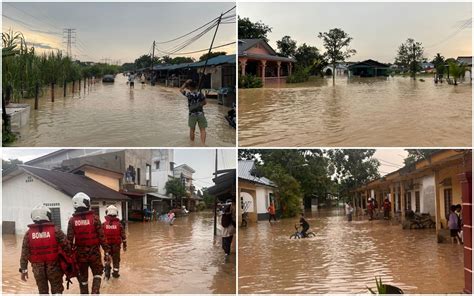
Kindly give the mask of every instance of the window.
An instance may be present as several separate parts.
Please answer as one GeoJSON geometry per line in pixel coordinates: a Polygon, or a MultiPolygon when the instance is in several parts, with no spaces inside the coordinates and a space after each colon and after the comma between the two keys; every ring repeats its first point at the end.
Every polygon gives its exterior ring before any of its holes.
{"type": "Polygon", "coordinates": [[[406,209],[411,211],[412,209],[412,203],[411,192],[407,192],[406,195],[406,209]]]}
{"type": "Polygon", "coordinates": [[[452,204],[452,188],[447,188],[445,189],[444,190],[444,206],[446,218],[448,219],[450,211],[450,207],[452,204]]]}
{"type": "Polygon", "coordinates": [[[158,160],[156,161],[155,162],[155,169],[158,169],[156,170],[160,169],[160,161],[158,160]]]}
{"type": "Polygon", "coordinates": [[[136,184],[139,185],[141,185],[141,169],[139,168],[137,168],[137,180],[136,184]]]}
{"type": "Polygon", "coordinates": [[[417,191],[415,193],[415,212],[420,213],[421,209],[420,202],[420,193],[421,192],[417,191]]]}
{"type": "Polygon", "coordinates": [[[58,203],[44,203],[44,205],[48,207],[51,211],[51,218],[54,225],[60,227],[61,229],[61,221],[60,208],[60,204],[58,203]]]}

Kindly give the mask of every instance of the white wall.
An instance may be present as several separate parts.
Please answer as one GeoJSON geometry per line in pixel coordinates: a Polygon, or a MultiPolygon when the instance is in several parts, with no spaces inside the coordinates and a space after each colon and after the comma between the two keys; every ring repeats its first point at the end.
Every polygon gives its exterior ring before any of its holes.
{"type": "Polygon", "coordinates": [[[423,177],[422,182],[423,185],[422,192],[420,192],[421,206],[421,212],[424,213],[430,213],[430,215],[434,216],[435,214],[435,180],[434,175],[430,175],[432,176],[427,176],[423,177]]]}
{"type": "Polygon", "coordinates": [[[174,151],[167,149],[153,149],[152,152],[152,174],[151,185],[157,188],[159,194],[166,194],[165,185],[169,178],[172,173],[170,169],[170,162],[174,162],[174,151]],[[160,160],[160,165],[159,169],[156,169],[155,161],[160,160]]]}
{"type": "Polygon", "coordinates": [[[256,203],[257,209],[257,213],[259,214],[263,213],[267,213],[267,209],[269,205],[269,194],[274,192],[273,191],[273,190],[266,187],[261,187],[257,186],[256,191],[256,198],[257,202],[256,203]]]}
{"type": "Polygon", "coordinates": [[[14,221],[16,233],[21,234],[25,233],[27,229],[27,225],[33,223],[31,219],[31,212],[32,208],[38,205],[46,203],[59,203],[60,207],[61,223],[61,227],[63,231],[67,232],[67,223],[73,212],[72,202],[70,197],[44,183],[28,174],[24,173],[4,182],[2,190],[2,221],[14,221]]]}
{"type": "Polygon", "coordinates": [[[253,203],[253,198],[251,194],[246,192],[241,192],[240,195],[242,199],[243,204],[241,205],[244,206],[244,204],[248,204],[246,211],[252,213],[256,211],[254,201],[253,203]]]}

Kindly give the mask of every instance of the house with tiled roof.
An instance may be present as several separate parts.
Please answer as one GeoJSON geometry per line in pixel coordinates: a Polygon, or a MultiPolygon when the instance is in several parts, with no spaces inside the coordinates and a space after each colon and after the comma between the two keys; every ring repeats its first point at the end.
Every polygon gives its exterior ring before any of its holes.
{"type": "MultiPolygon", "coordinates": [[[[256,222],[262,220],[268,220],[268,216],[267,209],[270,203],[274,203],[278,213],[280,208],[276,196],[276,191],[275,193],[276,185],[271,180],[259,174],[256,168],[254,160],[239,160],[238,165],[238,189],[239,197],[237,205],[241,213],[248,216],[248,222],[256,222]]],[[[239,223],[242,223],[242,215],[239,215],[239,223]]]]}
{"type": "Polygon", "coordinates": [[[293,66],[296,61],[292,58],[280,56],[276,52],[264,39],[240,39],[238,42],[238,58],[241,76],[250,75],[256,76],[262,79],[262,83],[267,79],[276,79],[285,78],[290,75],[291,75],[293,66]]]}
{"type": "Polygon", "coordinates": [[[18,167],[2,172],[2,227],[3,233],[24,233],[27,229],[27,225],[32,223],[30,216],[32,208],[38,205],[45,205],[51,209],[53,223],[60,227],[63,231],[67,231],[67,224],[74,211],[71,199],[77,192],[83,192],[91,197],[91,209],[96,212],[104,222],[105,210],[110,205],[115,205],[119,211],[119,218],[123,217],[126,206],[122,206],[131,200],[111,187],[118,187],[120,174],[113,172],[118,176],[115,180],[118,184],[106,186],[87,176],[84,172],[102,173],[104,170],[94,167],[82,167],[74,172],[67,172],[18,164],[18,167]]]}

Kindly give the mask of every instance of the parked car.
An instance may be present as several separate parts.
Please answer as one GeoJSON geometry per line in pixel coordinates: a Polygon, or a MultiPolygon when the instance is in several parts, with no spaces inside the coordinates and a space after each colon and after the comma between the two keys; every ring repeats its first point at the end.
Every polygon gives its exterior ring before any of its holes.
{"type": "Polygon", "coordinates": [[[103,82],[111,82],[113,83],[115,79],[114,75],[104,75],[102,81],[103,82]]]}

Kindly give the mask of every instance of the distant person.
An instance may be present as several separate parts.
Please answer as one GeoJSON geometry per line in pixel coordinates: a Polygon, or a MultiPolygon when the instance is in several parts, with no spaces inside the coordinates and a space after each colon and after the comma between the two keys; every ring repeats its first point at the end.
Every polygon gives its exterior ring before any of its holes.
{"type": "Polygon", "coordinates": [[[168,221],[169,225],[173,225],[175,218],[175,213],[171,210],[170,210],[167,216],[168,221]]]}
{"type": "Polygon", "coordinates": [[[136,77],[134,73],[135,72],[131,72],[129,75],[128,80],[130,87],[130,89],[134,88],[134,81],[136,77]]]}
{"type": "Polygon", "coordinates": [[[277,221],[276,218],[276,212],[275,207],[273,202],[272,201],[267,209],[267,211],[269,215],[269,222],[271,222],[272,217],[275,222],[277,221]]]}
{"type": "Polygon", "coordinates": [[[225,208],[221,218],[221,226],[223,227],[222,236],[222,247],[224,251],[226,256],[230,255],[233,236],[235,233],[235,221],[233,221],[232,210],[232,206],[228,204],[225,208]]]}
{"type": "Polygon", "coordinates": [[[307,237],[307,231],[309,230],[310,226],[306,219],[305,220],[304,213],[301,213],[300,216],[299,224],[302,229],[301,234],[303,238],[307,237]]]}
{"type": "Polygon", "coordinates": [[[113,267],[113,271],[112,276],[117,279],[120,276],[119,272],[121,256],[120,255],[122,244],[125,252],[127,249],[127,245],[125,229],[121,221],[118,217],[118,209],[113,205],[109,205],[106,210],[105,222],[103,222],[102,226],[106,241],[110,248],[110,254],[112,258],[113,267]]]}
{"type": "Polygon", "coordinates": [[[204,114],[203,106],[207,104],[206,98],[197,88],[196,82],[189,79],[184,83],[180,89],[180,91],[183,95],[187,97],[188,101],[188,105],[189,113],[188,123],[190,130],[190,140],[194,143],[195,135],[195,130],[196,124],[199,124],[201,144],[205,146],[206,136],[207,120],[204,114]]]}
{"type": "Polygon", "coordinates": [[[384,219],[388,220],[390,219],[391,203],[387,197],[384,201],[383,205],[384,219]]]}
{"type": "Polygon", "coordinates": [[[450,235],[452,243],[452,244],[456,243],[460,244],[461,242],[458,235],[459,229],[459,218],[457,214],[456,213],[456,207],[455,205],[451,205],[448,220],[448,227],[450,230],[450,235]]]}
{"type": "Polygon", "coordinates": [[[462,212],[462,208],[461,204],[457,204],[456,207],[455,213],[457,214],[458,218],[458,223],[459,227],[458,236],[462,244],[463,242],[463,225],[462,212]]]}
{"type": "Polygon", "coordinates": [[[39,294],[60,294],[64,291],[63,282],[63,272],[60,267],[59,258],[60,248],[70,256],[71,250],[70,245],[65,235],[62,230],[51,222],[52,216],[50,209],[42,204],[32,209],[31,218],[34,223],[29,225],[24,237],[21,251],[20,266],[21,280],[26,282],[28,279],[28,260],[31,264],[39,294]],[[49,292],[49,284],[52,288],[49,292]]]}
{"type": "Polygon", "coordinates": [[[373,220],[374,212],[374,205],[372,201],[372,198],[369,198],[367,205],[367,210],[369,217],[369,221],[373,220]]]}
{"type": "Polygon", "coordinates": [[[347,221],[350,222],[352,221],[353,208],[350,202],[348,202],[350,201],[346,202],[345,207],[345,212],[347,217],[347,221]]]}

